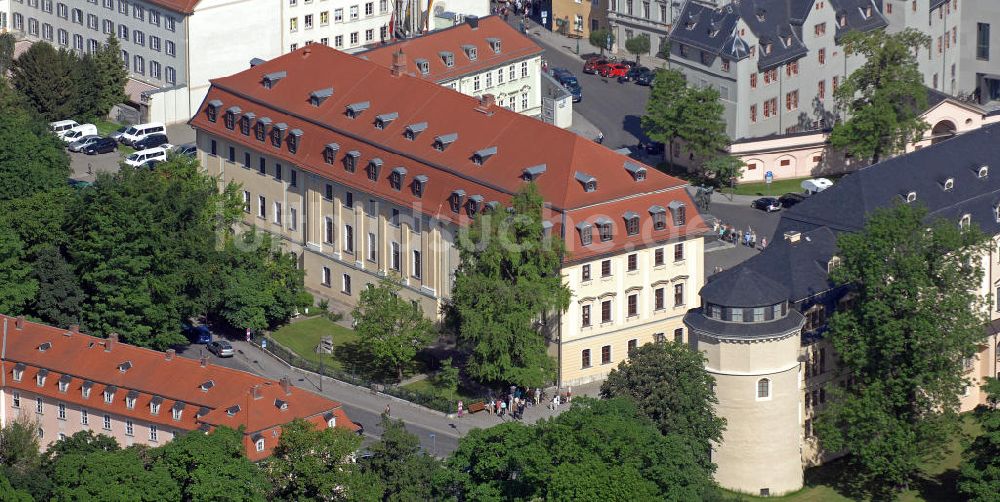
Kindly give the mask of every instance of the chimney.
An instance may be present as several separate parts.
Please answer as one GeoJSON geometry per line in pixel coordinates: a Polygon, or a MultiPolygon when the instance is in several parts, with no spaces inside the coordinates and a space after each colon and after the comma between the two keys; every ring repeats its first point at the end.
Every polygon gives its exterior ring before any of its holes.
{"type": "Polygon", "coordinates": [[[311,54],[311,47],[307,44],[303,49],[303,50],[302,54],[303,58],[308,58],[311,54]]]}
{"type": "Polygon", "coordinates": [[[208,363],[208,357],[206,356],[201,356],[200,361],[200,366],[202,367],[206,367],[208,363]]]}
{"type": "Polygon", "coordinates": [[[480,96],[479,100],[479,104],[477,110],[484,112],[489,112],[494,107],[496,103],[495,96],[489,93],[485,93],[480,96]]]}
{"type": "Polygon", "coordinates": [[[70,326],[70,332],[75,334],[79,334],[79,330],[80,328],[78,324],[74,324],[70,326]]]}
{"type": "Polygon", "coordinates": [[[286,395],[290,395],[291,391],[291,384],[290,380],[287,376],[283,376],[279,381],[280,386],[286,395]]]}
{"type": "Polygon", "coordinates": [[[465,16],[465,21],[470,27],[470,28],[474,30],[478,29],[479,20],[478,16],[472,15],[465,16]]]}
{"type": "Polygon", "coordinates": [[[105,342],[105,351],[109,353],[112,349],[115,343],[117,343],[119,339],[118,333],[111,333],[108,337],[105,342]]]}
{"type": "Polygon", "coordinates": [[[401,76],[406,71],[407,65],[407,59],[405,54],[402,49],[400,49],[393,53],[391,69],[391,75],[397,77],[401,76]]]}
{"type": "Polygon", "coordinates": [[[791,243],[797,243],[800,239],[801,235],[800,232],[794,231],[788,231],[784,233],[784,239],[791,243]]]}
{"type": "Polygon", "coordinates": [[[262,398],[262,394],[261,390],[260,385],[253,385],[251,388],[251,393],[254,400],[258,400],[262,398]]]}
{"type": "Polygon", "coordinates": [[[24,316],[18,316],[15,322],[15,326],[17,330],[23,330],[24,326],[25,319],[24,316]]]}
{"type": "Polygon", "coordinates": [[[176,354],[176,350],[171,348],[172,349],[167,349],[165,355],[165,360],[168,361],[174,360],[173,359],[176,354]]]}

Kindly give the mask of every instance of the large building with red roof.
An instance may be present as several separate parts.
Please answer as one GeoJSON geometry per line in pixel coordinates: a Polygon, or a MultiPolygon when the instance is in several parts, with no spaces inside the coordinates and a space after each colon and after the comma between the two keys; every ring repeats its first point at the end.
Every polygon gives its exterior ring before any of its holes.
{"type": "Polygon", "coordinates": [[[173,350],[160,352],[118,342],[116,334],[105,340],[80,333],[76,327],[67,330],[0,315],[3,349],[0,358],[0,427],[22,417],[37,421],[40,440],[43,447],[57,440],[85,430],[114,437],[123,447],[134,444],[161,445],[188,431],[209,431],[216,427],[244,428],[244,446],[251,461],[267,457],[279,441],[282,426],[298,417],[322,427],[339,427],[353,430],[357,427],[350,421],[339,403],[293,386],[287,378],[276,381],[209,363],[206,357],[199,360],[178,357],[173,350]]]}
{"type": "Polygon", "coordinates": [[[545,232],[564,241],[568,252],[561,272],[574,294],[569,310],[547,321],[551,350],[559,365],[559,384],[570,385],[601,379],[636,345],[659,339],[686,340],[682,315],[698,302],[697,292],[703,283],[702,236],[707,229],[681,181],[581,137],[497,105],[492,95],[470,97],[403,71],[315,44],[213,82],[207,97],[190,122],[197,132],[200,163],[223,183],[241,183],[246,224],[279,236],[305,271],[307,288],[345,309],[354,304],[363,288],[388,274],[401,276],[404,295],[421,305],[425,313],[437,313],[452,290],[453,274],[459,264],[458,233],[475,214],[506,204],[528,183],[535,183],[545,199],[545,232]]]}

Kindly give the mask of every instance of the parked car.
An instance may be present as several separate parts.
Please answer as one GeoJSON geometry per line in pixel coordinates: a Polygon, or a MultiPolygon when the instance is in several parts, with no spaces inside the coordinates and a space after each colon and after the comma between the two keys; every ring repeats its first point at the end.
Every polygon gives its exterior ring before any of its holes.
{"type": "Polygon", "coordinates": [[[195,157],[197,152],[197,148],[196,144],[192,143],[189,143],[177,146],[173,149],[175,154],[184,156],[195,157]]]}
{"type": "Polygon", "coordinates": [[[137,141],[141,140],[147,136],[155,134],[166,134],[165,126],[161,123],[147,123],[132,126],[125,130],[121,136],[120,142],[130,145],[137,141]]]}
{"type": "Polygon", "coordinates": [[[81,139],[86,136],[91,135],[98,135],[98,130],[94,124],[83,124],[75,127],[64,133],[62,137],[62,140],[67,143],[71,143],[81,139]]]}
{"type": "Polygon", "coordinates": [[[601,66],[598,68],[598,72],[602,77],[611,78],[622,77],[626,76],[629,69],[629,67],[623,64],[618,63],[614,64],[610,64],[601,66]]]}
{"type": "Polygon", "coordinates": [[[100,138],[85,147],[82,151],[86,154],[91,155],[108,153],[117,151],[118,146],[117,142],[113,138],[107,137],[105,138],[100,138]]]}
{"type": "Polygon", "coordinates": [[[600,66],[606,65],[611,63],[607,59],[601,58],[591,58],[585,62],[583,69],[584,73],[592,74],[596,74],[600,66]]]}
{"type": "Polygon", "coordinates": [[[49,123],[50,128],[57,136],[61,138],[67,132],[80,125],[76,121],[72,120],[62,120],[49,123]]]}
{"type": "Polygon", "coordinates": [[[122,126],[115,131],[109,134],[108,137],[113,139],[116,141],[121,141],[121,138],[128,128],[128,126],[122,126]]]}
{"type": "Polygon", "coordinates": [[[802,181],[801,186],[806,194],[813,194],[818,193],[832,186],[833,182],[826,178],[816,178],[802,181]]]}
{"type": "Polygon", "coordinates": [[[164,148],[169,148],[167,135],[163,134],[151,134],[138,141],[133,142],[132,145],[136,150],[145,150],[156,147],[164,146],[164,148]]]}
{"type": "Polygon", "coordinates": [[[125,164],[135,167],[141,167],[151,161],[162,161],[166,160],[167,150],[161,147],[157,147],[151,149],[139,151],[131,154],[124,160],[125,164]]]}
{"type": "Polygon", "coordinates": [[[235,352],[231,344],[225,340],[218,340],[210,342],[207,346],[208,350],[219,357],[234,357],[235,352]]]}
{"type": "Polygon", "coordinates": [[[781,205],[777,198],[769,197],[763,197],[757,199],[753,201],[751,205],[753,208],[763,210],[767,212],[779,211],[781,209],[781,205]]]}
{"type": "Polygon", "coordinates": [[[778,199],[783,208],[789,208],[805,200],[806,196],[802,194],[798,193],[786,193],[778,199]]]}
{"type": "Polygon", "coordinates": [[[565,88],[570,92],[573,102],[580,102],[582,99],[582,89],[576,77],[566,69],[562,68],[553,68],[552,73],[553,77],[565,88]]]}
{"type": "Polygon", "coordinates": [[[625,81],[632,81],[641,73],[651,71],[647,68],[639,65],[634,66],[630,67],[626,74],[618,80],[625,81]]]}
{"type": "Polygon", "coordinates": [[[69,144],[67,147],[68,150],[74,152],[79,152],[83,151],[86,147],[100,139],[103,139],[99,136],[95,135],[87,135],[69,144]]]}
{"type": "Polygon", "coordinates": [[[653,85],[654,79],[655,81],[656,72],[649,70],[640,73],[634,77],[634,82],[638,85],[649,86],[653,85]]]}

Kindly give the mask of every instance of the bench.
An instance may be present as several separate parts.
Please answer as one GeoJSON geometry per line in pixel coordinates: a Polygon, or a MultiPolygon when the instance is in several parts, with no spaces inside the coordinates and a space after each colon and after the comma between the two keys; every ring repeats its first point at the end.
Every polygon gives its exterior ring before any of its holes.
{"type": "Polygon", "coordinates": [[[468,413],[473,414],[485,410],[485,404],[481,401],[478,402],[470,403],[468,406],[468,413]]]}

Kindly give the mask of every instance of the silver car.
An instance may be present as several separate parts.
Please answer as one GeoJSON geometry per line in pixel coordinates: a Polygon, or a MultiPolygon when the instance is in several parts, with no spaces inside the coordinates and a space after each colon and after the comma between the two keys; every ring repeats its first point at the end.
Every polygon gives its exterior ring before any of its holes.
{"type": "Polygon", "coordinates": [[[231,344],[225,340],[215,340],[207,345],[208,350],[219,357],[234,357],[234,350],[231,344]]]}
{"type": "Polygon", "coordinates": [[[102,138],[97,135],[87,135],[74,142],[70,143],[67,148],[73,152],[81,152],[88,146],[102,138]]]}
{"type": "Polygon", "coordinates": [[[197,147],[195,143],[186,143],[188,144],[178,145],[174,149],[175,154],[184,156],[195,157],[197,152],[197,147]]]}

